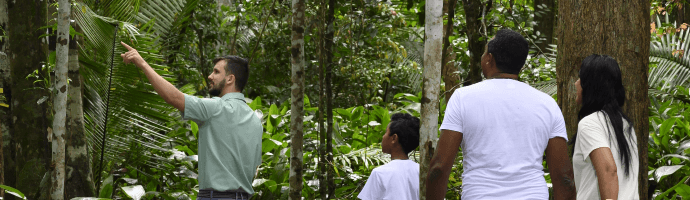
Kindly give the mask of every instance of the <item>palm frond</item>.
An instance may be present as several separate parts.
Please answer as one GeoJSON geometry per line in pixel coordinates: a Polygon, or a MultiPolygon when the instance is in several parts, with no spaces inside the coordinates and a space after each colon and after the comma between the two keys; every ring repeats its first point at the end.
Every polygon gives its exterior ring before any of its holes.
{"type": "MultiPolygon", "coordinates": [[[[104,3],[110,11],[104,13],[112,13],[117,19],[101,16],[92,11],[86,4],[76,4],[75,19],[84,32],[85,42],[80,51],[81,72],[84,77],[84,98],[85,126],[89,149],[92,154],[97,166],[102,151],[104,160],[122,160],[127,154],[132,144],[137,144],[153,152],[172,152],[169,146],[164,148],[172,139],[164,134],[170,130],[165,124],[177,120],[176,110],[167,104],[156,94],[146,78],[139,69],[131,65],[126,65],[119,59],[112,57],[126,51],[118,42],[125,41],[138,50],[141,55],[155,70],[169,81],[174,82],[166,66],[158,65],[164,60],[159,53],[159,47],[151,33],[142,32],[132,24],[118,19],[131,20],[135,15],[122,9],[138,5],[139,1],[108,1],[104,3]],[[117,30],[117,38],[113,36],[117,30]]],[[[159,168],[170,160],[153,153],[144,155],[151,159],[146,160],[144,164],[152,168],[159,168]]],[[[141,28],[155,25],[149,24],[141,28]]]]}
{"type": "MultiPolygon", "coordinates": [[[[676,86],[682,86],[686,87],[690,86],[690,56],[686,53],[690,48],[690,30],[686,29],[680,29],[677,31],[672,31],[669,33],[665,33],[652,42],[650,46],[650,63],[656,63],[656,67],[651,68],[649,74],[649,86],[652,88],[676,88],[676,86]]],[[[662,24],[660,19],[657,15],[656,24],[657,27],[662,27],[663,24],[671,24],[675,27],[676,23],[670,23],[667,15],[665,19],[665,23],[662,24]]]]}
{"type": "Polygon", "coordinates": [[[176,23],[178,24],[182,21],[187,20],[183,18],[192,12],[198,3],[198,0],[186,1],[188,0],[169,0],[164,2],[161,0],[148,0],[142,4],[140,11],[135,18],[138,23],[143,24],[149,23],[150,21],[154,21],[153,30],[154,28],[156,34],[160,36],[167,36],[172,28],[176,23]]]}

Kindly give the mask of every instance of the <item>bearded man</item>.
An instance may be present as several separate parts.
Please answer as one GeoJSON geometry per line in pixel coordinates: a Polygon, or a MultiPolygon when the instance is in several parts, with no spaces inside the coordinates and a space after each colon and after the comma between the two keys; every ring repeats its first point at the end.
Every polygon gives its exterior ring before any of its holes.
{"type": "Polygon", "coordinates": [[[249,74],[248,63],[245,59],[235,56],[227,56],[214,59],[214,65],[213,71],[208,77],[210,89],[209,93],[214,98],[200,98],[185,94],[180,91],[154,71],[139,54],[136,50],[126,44],[122,43],[129,51],[121,55],[125,64],[132,63],[142,70],[145,74],[157,93],[169,104],[181,111],[183,119],[195,121],[199,126],[199,143],[198,147],[199,159],[199,173],[198,180],[200,189],[197,200],[220,200],[249,199],[254,192],[252,184],[257,168],[261,163],[261,144],[263,131],[261,121],[246,103],[242,91],[247,83],[249,74]]]}

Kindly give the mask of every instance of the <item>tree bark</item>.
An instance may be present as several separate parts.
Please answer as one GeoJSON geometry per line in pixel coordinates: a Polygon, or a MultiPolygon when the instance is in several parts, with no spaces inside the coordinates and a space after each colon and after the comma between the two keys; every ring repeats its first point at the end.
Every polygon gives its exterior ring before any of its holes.
{"type": "MultiPolygon", "coordinates": [[[[318,118],[317,122],[319,130],[319,158],[318,169],[319,173],[317,174],[319,182],[318,192],[320,199],[326,199],[327,193],[327,187],[326,178],[327,174],[326,161],[326,131],[324,125],[325,99],[324,77],[325,78],[324,70],[326,66],[325,49],[325,34],[328,27],[326,23],[320,23],[318,33],[319,31],[318,54],[319,63],[318,82],[319,86],[318,118]]],[[[320,7],[318,16],[320,17],[317,19],[325,21],[326,15],[327,5],[326,1],[322,1],[320,7]]]]}
{"type": "Polygon", "coordinates": [[[68,71],[69,47],[70,34],[69,36],[70,27],[71,5],[69,0],[59,0],[57,24],[56,62],[55,71],[55,90],[57,94],[53,104],[54,112],[52,142],[52,151],[51,188],[50,192],[51,200],[60,200],[64,199],[65,168],[65,141],[64,137],[66,129],[66,117],[67,95],[68,89],[67,85],[68,79],[67,75],[68,71]]]}
{"type": "Polygon", "coordinates": [[[558,103],[562,110],[566,123],[566,128],[569,137],[576,133],[578,120],[577,115],[579,108],[575,101],[576,93],[573,83],[578,79],[578,73],[582,60],[593,53],[610,55],[617,60],[621,69],[623,83],[626,90],[627,101],[623,109],[633,122],[637,138],[639,162],[639,191],[640,199],[648,199],[647,182],[648,165],[647,161],[648,127],[648,72],[650,39],[649,35],[650,25],[650,2],[645,0],[607,0],[603,1],[589,0],[581,1],[559,1],[558,54],[557,69],[558,103]]]}
{"type": "Polygon", "coordinates": [[[480,0],[463,0],[463,7],[465,12],[466,28],[468,40],[468,47],[470,54],[470,58],[468,78],[466,80],[464,84],[466,86],[482,81],[481,57],[484,51],[485,46],[487,38],[479,39],[483,36],[481,35],[482,23],[481,19],[482,17],[482,4],[480,0]]]}
{"type": "MultiPolygon", "coordinates": [[[[332,164],[334,159],[333,158],[333,102],[332,81],[333,57],[334,31],[329,28],[326,34],[325,46],[326,54],[326,78],[325,76],[326,98],[327,130],[326,129],[327,139],[326,147],[327,159],[327,163],[332,164]]],[[[333,178],[336,174],[332,166],[329,165],[325,167],[328,169],[327,177],[328,189],[328,199],[331,199],[335,197],[335,183],[333,178]]],[[[335,27],[334,21],[335,17],[336,0],[328,0],[329,7],[326,21],[327,27],[335,27]]]]}
{"type": "Polygon", "coordinates": [[[457,73],[453,73],[457,71],[454,60],[455,58],[455,53],[452,46],[450,45],[449,36],[453,34],[453,21],[457,0],[444,0],[443,13],[447,15],[447,22],[444,26],[443,46],[442,61],[442,78],[445,85],[445,101],[448,102],[454,91],[459,82],[459,77],[457,73]]]}
{"type": "MultiPolygon", "coordinates": [[[[11,82],[10,78],[9,61],[7,56],[7,52],[9,44],[6,37],[0,41],[0,88],[2,88],[0,94],[5,99],[4,103],[10,105],[10,96],[5,93],[9,92],[7,87],[11,82]]],[[[11,115],[9,107],[0,106],[0,184],[5,186],[5,170],[6,162],[4,158],[5,151],[3,150],[7,147],[5,144],[5,134],[9,135],[8,127],[10,123],[9,116],[11,115]]],[[[7,0],[0,0],[0,30],[6,31],[8,27],[7,0]]],[[[0,190],[0,198],[4,198],[4,190],[0,190]]],[[[0,32],[0,35],[6,36],[3,32],[0,32]]]]}
{"type": "MultiPolygon", "coordinates": [[[[70,81],[68,90],[69,94],[67,102],[66,151],[66,169],[65,192],[65,199],[71,199],[75,197],[91,197],[96,196],[96,192],[95,187],[87,143],[87,138],[85,134],[82,95],[83,78],[81,76],[79,71],[80,67],[78,57],[78,50],[77,41],[83,42],[78,35],[74,40],[70,40],[69,52],[68,75],[70,81]]],[[[76,32],[81,32],[78,26],[74,26],[76,32]]]]}
{"type": "Polygon", "coordinates": [[[37,104],[40,99],[49,97],[48,91],[40,89],[26,90],[35,86],[32,79],[24,78],[35,70],[40,70],[47,58],[45,50],[47,44],[41,42],[39,38],[45,31],[38,28],[46,26],[46,11],[47,1],[41,0],[23,0],[21,1],[12,1],[8,6],[9,28],[7,32],[9,36],[10,48],[8,56],[10,61],[11,75],[13,79],[10,89],[12,98],[10,104],[12,124],[10,131],[15,153],[15,163],[14,170],[10,170],[9,175],[14,175],[15,182],[12,186],[21,191],[31,199],[37,199],[38,190],[36,186],[41,180],[43,175],[48,171],[51,158],[51,147],[47,136],[51,121],[45,116],[51,116],[47,106],[48,101],[37,104]]]}
{"type": "Polygon", "coordinates": [[[303,167],[303,154],[302,150],[303,140],[303,121],[304,73],[304,44],[305,9],[306,5],[304,0],[292,0],[292,18],[291,53],[292,76],[291,99],[291,122],[290,126],[291,132],[291,153],[290,162],[289,185],[290,183],[289,199],[294,200],[300,200],[301,198],[303,167]]]}
{"type": "Polygon", "coordinates": [[[556,5],[554,3],[555,0],[534,0],[535,17],[534,17],[537,24],[534,30],[539,32],[539,41],[535,42],[540,51],[536,54],[547,53],[547,49],[548,45],[553,43],[553,39],[555,16],[556,5]]]}
{"type": "Polygon", "coordinates": [[[431,159],[435,150],[438,136],[439,97],[440,90],[441,72],[442,39],[443,35],[442,28],[443,23],[442,18],[442,13],[443,1],[439,0],[427,0],[425,7],[425,42],[424,49],[423,92],[421,106],[420,151],[420,200],[426,200],[426,187],[421,187],[426,185],[426,176],[428,172],[431,159]]]}

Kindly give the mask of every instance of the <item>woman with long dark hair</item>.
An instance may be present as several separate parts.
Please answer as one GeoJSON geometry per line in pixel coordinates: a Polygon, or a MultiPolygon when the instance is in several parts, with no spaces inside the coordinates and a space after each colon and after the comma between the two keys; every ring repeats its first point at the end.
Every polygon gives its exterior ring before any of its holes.
{"type": "Polygon", "coordinates": [[[579,79],[574,83],[577,90],[577,103],[582,105],[578,115],[579,120],[578,131],[570,143],[574,143],[573,160],[574,177],[577,190],[577,199],[638,199],[638,168],[639,164],[636,137],[630,120],[623,112],[621,107],[625,104],[625,90],[622,84],[621,73],[619,66],[615,59],[605,55],[592,54],[583,60],[579,74],[579,79]]]}

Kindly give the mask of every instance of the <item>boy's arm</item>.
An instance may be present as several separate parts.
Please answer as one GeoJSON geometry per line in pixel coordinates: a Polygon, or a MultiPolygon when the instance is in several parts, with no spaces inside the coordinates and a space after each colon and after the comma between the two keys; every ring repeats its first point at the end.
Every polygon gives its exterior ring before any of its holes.
{"type": "Polygon", "coordinates": [[[458,152],[459,147],[462,141],[462,133],[444,129],[439,140],[438,145],[430,164],[430,168],[427,177],[426,186],[421,186],[426,188],[426,199],[431,200],[440,200],[444,199],[447,189],[448,179],[453,165],[458,152]]]}
{"type": "Polygon", "coordinates": [[[572,200],[576,199],[576,191],[573,176],[573,169],[568,153],[566,141],[563,137],[554,137],[549,140],[546,149],[546,160],[551,177],[555,200],[572,200]]]}
{"type": "Polygon", "coordinates": [[[184,94],[167,81],[153,70],[139,54],[136,49],[133,48],[123,42],[120,43],[129,51],[121,55],[125,64],[129,64],[130,63],[134,64],[144,72],[149,81],[153,86],[155,91],[165,100],[165,102],[175,107],[180,111],[184,112],[185,106],[185,99],[184,94]]]}

